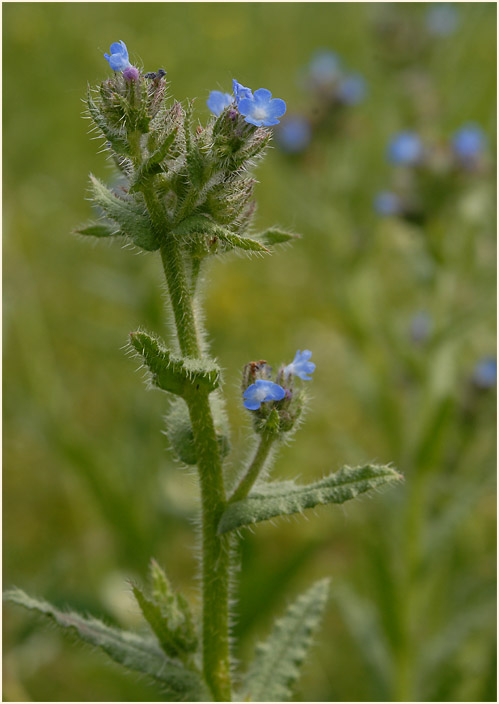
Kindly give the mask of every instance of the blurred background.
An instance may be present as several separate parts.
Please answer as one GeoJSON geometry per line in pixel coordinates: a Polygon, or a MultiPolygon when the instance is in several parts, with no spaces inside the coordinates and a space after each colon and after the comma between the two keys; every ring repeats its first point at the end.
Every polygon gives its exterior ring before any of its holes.
{"type": "MultiPolygon", "coordinates": [[[[257,229],[277,224],[303,234],[303,239],[264,260],[231,257],[212,263],[206,288],[206,321],[214,351],[225,371],[225,388],[232,425],[232,466],[243,457],[250,426],[241,402],[238,377],[245,362],[263,358],[275,365],[292,360],[297,349],[311,349],[317,368],[309,388],[313,396],[305,424],[279,457],[273,476],[312,480],[341,466],[369,461],[392,462],[406,475],[405,485],[377,496],[247,532],[241,544],[242,568],[237,595],[236,656],[245,663],[286,604],[318,577],[332,576],[332,595],[325,622],[296,693],[297,701],[495,701],[495,453],[496,401],[495,96],[496,6],[492,3],[427,4],[423,3],[11,3],[3,5],[4,91],[4,587],[15,585],[60,606],[69,605],[130,629],[140,625],[127,580],[145,581],[149,557],[156,556],[176,586],[197,602],[193,517],[197,509],[196,480],[173,462],[162,431],[166,397],[145,389],[136,362],[124,354],[128,333],[139,326],[166,335],[160,258],[70,235],[93,215],[86,199],[88,171],[110,182],[115,176],[83,118],[85,88],[110,74],[103,54],[114,40],[125,40],[132,60],[148,71],[166,68],[175,99],[197,96],[198,120],[208,120],[207,97],[211,89],[230,91],[233,77],[251,88],[266,87],[289,106],[265,163],[259,166],[257,229]]],[[[161,693],[9,604],[4,615],[4,701],[161,701],[161,693]]]]}

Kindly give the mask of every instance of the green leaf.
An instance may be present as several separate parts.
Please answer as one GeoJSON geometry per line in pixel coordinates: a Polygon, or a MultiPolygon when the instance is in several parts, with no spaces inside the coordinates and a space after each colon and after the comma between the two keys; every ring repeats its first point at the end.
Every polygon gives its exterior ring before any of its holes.
{"type": "Polygon", "coordinates": [[[133,179],[133,181],[130,187],[130,192],[136,191],[150,177],[159,173],[163,170],[161,163],[166,157],[167,154],[176,137],[178,128],[176,126],[173,131],[167,134],[163,141],[153,154],[140,165],[133,179]]]}
{"type": "Polygon", "coordinates": [[[238,248],[247,251],[251,251],[265,253],[269,253],[268,248],[256,240],[249,238],[243,237],[229,230],[214,223],[206,217],[201,215],[196,215],[185,219],[175,227],[175,235],[188,235],[205,234],[209,235],[215,240],[219,240],[222,244],[227,245],[231,248],[238,248]]]}
{"type": "Polygon", "coordinates": [[[161,686],[169,697],[169,701],[205,701],[206,694],[200,677],[193,671],[167,658],[155,642],[151,639],[147,639],[135,633],[108,626],[95,618],[82,616],[74,612],[62,612],[47,602],[30,597],[20,589],[12,589],[4,593],[4,599],[37,612],[89,644],[98,647],[116,662],[128,669],[140,672],[148,676],[161,686]]]}
{"type": "MultiPolygon", "coordinates": [[[[197,455],[192,427],[188,409],[183,399],[175,399],[171,404],[166,419],[166,434],[173,450],[180,460],[188,465],[197,465],[197,455]]],[[[228,423],[219,399],[215,394],[209,398],[214,419],[218,444],[222,458],[230,452],[230,445],[228,423]]]]}
{"type": "Polygon", "coordinates": [[[111,224],[90,222],[85,226],[74,230],[75,234],[79,234],[87,236],[92,236],[100,238],[122,235],[119,229],[112,225],[111,224]]]}
{"type": "Polygon", "coordinates": [[[324,579],[317,582],[291,605],[281,619],[277,621],[267,641],[258,645],[255,658],[244,679],[242,696],[239,700],[283,702],[288,700],[291,695],[291,688],[299,676],[299,668],[305,658],[312,641],[313,634],[319,624],[328,597],[330,580],[324,579]]]}
{"type": "Polygon", "coordinates": [[[120,154],[126,155],[130,155],[130,148],[126,137],[120,133],[117,129],[111,126],[107,123],[106,119],[97,106],[91,97],[90,88],[88,88],[87,95],[87,103],[90,114],[95,124],[102,133],[104,137],[108,140],[115,151],[120,154]]]}
{"type": "Polygon", "coordinates": [[[156,251],[159,247],[151,223],[145,209],[129,199],[126,200],[117,196],[98,179],[90,174],[92,195],[96,204],[101,207],[107,217],[117,223],[124,234],[128,236],[134,244],[148,251],[156,251]]]}
{"type": "Polygon", "coordinates": [[[286,515],[301,512],[305,509],[329,503],[341,504],[362,494],[379,488],[384,484],[401,481],[403,477],[390,466],[376,465],[367,465],[355,468],[345,467],[327,477],[305,486],[297,486],[291,481],[269,483],[263,484],[249,494],[245,499],[229,504],[222,516],[218,528],[220,534],[281,515],[286,515]]]}
{"type": "Polygon", "coordinates": [[[220,369],[210,360],[190,359],[182,358],[173,354],[156,339],[144,332],[139,332],[130,333],[130,341],[135,350],[142,356],[151,373],[152,383],[160,389],[182,396],[186,394],[190,389],[194,389],[199,386],[203,386],[211,392],[218,387],[220,382],[220,369]]]}
{"type": "Polygon", "coordinates": [[[273,246],[291,241],[292,240],[300,239],[301,236],[297,234],[289,233],[278,228],[274,227],[268,229],[262,233],[258,235],[258,239],[265,245],[269,246],[273,246]]]}

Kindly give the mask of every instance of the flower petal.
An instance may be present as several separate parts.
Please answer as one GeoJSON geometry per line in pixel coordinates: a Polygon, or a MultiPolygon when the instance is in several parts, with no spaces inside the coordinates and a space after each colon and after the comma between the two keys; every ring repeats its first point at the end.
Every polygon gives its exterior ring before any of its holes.
{"type": "Polygon", "coordinates": [[[269,116],[273,118],[278,118],[285,114],[286,110],[286,104],[284,100],[280,99],[271,99],[269,106],[269,116]]]}
{"type": "Polygon", "coordinates": [[[272,95],[270,91],[264,88],[260,88],[254,92],[255,103],[259,105],[268,103],[272,99],[272,95]]]}
{"type": "Polygon", "coordinates": [[[246,115],[250,114],[253,110],[255,105],[254,100],[247,98],[242,98],[238,103],[238,109],[241,115],[246,115]]]}

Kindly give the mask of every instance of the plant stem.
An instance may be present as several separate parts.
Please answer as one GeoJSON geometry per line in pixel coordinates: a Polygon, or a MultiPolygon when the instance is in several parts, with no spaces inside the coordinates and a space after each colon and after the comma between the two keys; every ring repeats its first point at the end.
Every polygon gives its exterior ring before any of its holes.
{"type": "Polygon", "coordinates": [[[228,630],[229,626],[228,609],[229,593],[230,539],[227,535],[217,535],[217,529],[220,518],[226,504],[221,462],[217,440],[207,393],[203,391],[194,392],[187,400],[195,442],[201,490],[202,508],[203,599],[203,669],[205,677],[214,694],[216,701],[231,701],[231,691],[228,630]]]}
{"type": "Polygon", "coordinates": [[[254,457],[246,473],[233,493],[228,502],[233,502],[238,501],[246,497],[261,471],[270,451],[272,445],[275,439],[275,435],[270,433],[263,433],[259,443],[254,457]]]}
{"type": "MultiPolygon", "coordinates": [[[[194,438],[200,482],[202,511],[202,576],[203,616],[203,673],[216,701],[231,701],[231,691],[229,645],[229,589],[230,537],[217,535],[217,527],[226,502],[221,459],[208,396],[204,390],[193,388],[185,399],[188,406],[194,438]]],[[[161,255],[175,320],[179,343],[182,353],[189,357],[200,357],[200,352],[191,297],[181,249],[174,235],[168,233],[168,223],[161,204],[152,190],[145,188],[143,192],[152,222],[161,245],[161,255]]]]}

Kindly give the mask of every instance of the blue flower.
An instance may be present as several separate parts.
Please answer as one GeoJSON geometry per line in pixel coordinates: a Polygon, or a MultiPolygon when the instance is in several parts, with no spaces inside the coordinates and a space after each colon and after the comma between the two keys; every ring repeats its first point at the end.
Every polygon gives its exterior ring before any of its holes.
{"type": "Polygon", "coordinates": [[[283,387],[273,382],[266,380],[258,379],[246,389],[243,395],[244,405],[248,410],[258,410],[262,402],[273,401],[279,401],[283,399],[286,393],[283,387]]]}
{"type": "Polygon", "coordinates": [[[478,388],[485,389],[491,388],[497,384],[497,360],[493,358],[485,358],[476,363],[473,373],[473,381],[478,388]]]}
{"type": "Polygon", "coordinates": [[[237,105],[239,101],[244,98],[252,99],[253,95],[250,88],[245,87],[241,84],[235,79],[233,79],[233,91],[237,105]]]}
{"type": "Polygon", "coordinates": [[[131,66],[129,60],[127,48],[124,42],[121,40],[112,44],[110,48],[111,55],[105,53],[104,56],[109,63],[112,70],[117,71],[122,71],[131,66]]]}
{"type": "Polygon", "coordinates": [[[211,112],[218,117],[222,113],[225,108],[229,106],[234,102],[234,98],[230,94],[219,91],[211,91],[209,97],[207,101],[207,105],[211,112]]]}
{"type": "Polygon", "coordinates": [[[311,140],[312,132],[309,121],[304,117],[296,116],[288,119],[283,123],[277,134],[277,139],[279,144],[283,150],[289,153],[297,153],[305,149],[309,144],[311,140]]]}
{"type": "Polygon", "coordinates": [[[341,70],[341,64],[337,55],[333,52],[329,50],[324,49],[316,52],[311,61],[309,67],[309,74],[312,81],[321,86],[327,86],[333,84],[339,77],[341,70]]]}
{"type": "Polygon", "coordinates": [[[471,123],[464,126],[455,133],[452,139],[452,144],[454,152],[461,160],[468,161],[477,158],[483,150],[485,145],[485,135],[482,129],[477,125],[471,123]]]}
{"type": "Polygon", "coordinates": [[[390,216],[399,214],[402,210],[400,198],[396,193],[389,191],[380,191],[375,197],[373,203],[374,210],[381,216],[390,216]]]}
{"type": "Polygon", "coordinates": [[[292,363],[291,363],[284,368],[284,375],[288,376],[292,374],[297,376],[304,380],[311,380],[312,377],[308,375],[313,373],[316,365],[312,362],[309,361],[313,353],[307,349],[302,352],[298,350],[292,363]]]}
{"type": "Polygon", "coordinates": [[[458,14],[454,4],[447,2],[433,4],[428,10],[426,17],[426,23],[429,33],[438,36],[450,36],[455,30],[458,23],[458,14]]]}
{"type": "Polygon", "coordinates": [[[421,139],[417,133],[410,131],[405,131],[397,134],[391,141],[388,148],[388,158],[391,163],[402,165],[415,165],[420,161],[423,155],[423,147],[421,139]]]}
{"type": "Polygon", "coordinates": [[[286,111],[286,104],[284,100],[280,99],[272,99],[272,95],[270,91],[260,87],[251,98],[241,98],[238,103],[238,108],[241,115],[245,116],[245,121],[256,126],[270,126],[279,124],[279,119],[286,111]]]}
{"type": "Polygon", "coordinates": [[[364,99],[366,92],[366,84],[364,78],[359,74],[351,74],[340,81],[337,92],[338,99],[343,103],[349,105],[355,105],[359,103],[364,99]]]}

